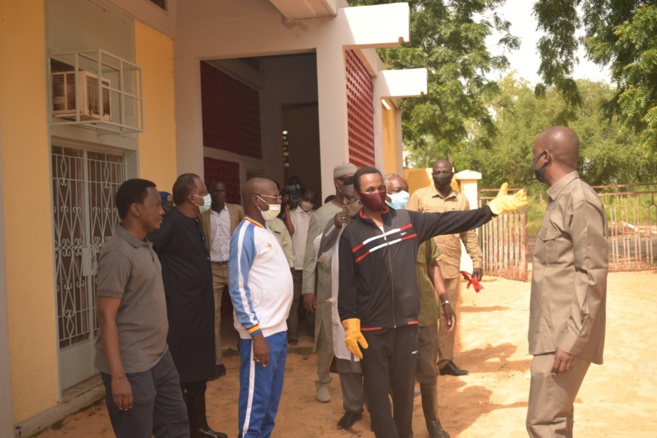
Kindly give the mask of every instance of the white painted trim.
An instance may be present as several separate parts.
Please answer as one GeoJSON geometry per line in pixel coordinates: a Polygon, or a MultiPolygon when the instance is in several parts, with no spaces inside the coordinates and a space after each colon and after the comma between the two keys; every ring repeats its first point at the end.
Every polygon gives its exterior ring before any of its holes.
{"type": "Polygon", "coordinates": [[[393,98],[416,97],[427,93],[427,68],[420,68],[416,69],[396,70],[381,70],[375,80],[375,88],[376,92],[380,98],[393,97],[393,98]]]}
{"type": "Polygon", "coordinates": [[[176,34],[176,20],[177,0],[167,0],[167,9],[166,11],[148,0],[105,0],[127,14],[170,37],[175,40],[176,34]]]}

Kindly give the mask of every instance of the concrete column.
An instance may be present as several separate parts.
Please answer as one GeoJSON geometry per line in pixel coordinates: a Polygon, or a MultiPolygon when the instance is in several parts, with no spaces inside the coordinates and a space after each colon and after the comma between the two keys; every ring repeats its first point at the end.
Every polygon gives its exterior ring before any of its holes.
{"type": "MultiPolygon", "coordinates": [[[[471,210],[479,207],[478,202],[478,182],[482,177],[481,173],[469,170],[465,170],[455,174],[454,178],[459,184],[461,193],[465,195],[468,200],[471,210]]],[[[468,254],[462,242],[461,243],[462,250],[460,270],[472,273],[473,265],[472,260],[468,254]]]]}
{"type": "Polygon", "coordinates": [[[174,72],[175,94],[176,140],[177,175],[189,172],[197,173],[203,178],[203,127],[202,123],[200,62],[198,58],[188,54],[183,50],[178,50],[179,46],[175,46],[174,72]]]}
{"type": "Polygon", "coordinates": [[[464,194],[468,200],[470,205],[470,209],[475,209],[479,207],[478,202],[478,182],[482,177],[481,173],[469,170],[465,170],[454,174],[454,180],[458,181],[460,188],[460,192],[464,194]]]}
{"type": "Polygon", "coordinates": [[[333,180],[333,168],[337,165],[348,161],[349,157],[348,148],[348,137],[345,62],[344,51],[340,45],[331,44],[326,46],[318,47],[317,52],[318,113],[319,123],[321,175],[322,192],[323,196],[335,193],[335,188],[333,180]]]}

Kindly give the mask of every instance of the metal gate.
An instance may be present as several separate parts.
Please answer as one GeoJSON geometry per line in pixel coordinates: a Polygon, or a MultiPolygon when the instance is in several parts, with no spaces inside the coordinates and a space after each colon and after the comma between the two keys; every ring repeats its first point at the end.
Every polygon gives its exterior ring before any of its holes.
{"type": "Polygon", "coordinates": [[[655,246],[657,242],[657,206],[656,202],[657,188],[657,183],[649,183],[645,184],[639,184],[604,186],[593,186],[605,208],[608,225],[609,255],[609,271],[635,271],[652,269],[656,268],[655,255],[655,246]]]}
{"type": "MultiPolygon", "coordinates": [[[[527,208],[498,216],[478,229],[483,258],[483,271],[488,275],[523,281],[528,281],[529,277],[527,246],[527,208]]],[[[499,189],[480,188],[479,193],[479,207],[484,205],[496,196],[499,189]]],[[[509,193],[517,192],[520,188],[509,189],[509,193]]]]}
{"type": "MultiPolygon", "coordinates": [[[[593,186],[604,206],[607,219],[609,248],[609,271],[637,271],[657,268],[657,261],[654,256],[657,252],[657,183],[593,186]]],[[[489,275],[525,281],[529,278],[526,223],[527,225],[527,209],[499,216],[478,230],[482,247],[484,271],[489,275]]],[[[489,200],[493,199],[498,189],[479,189],[480,205],[484,205],[489,200]]]]}
{"type": "Polygon", "coordinates": [[[97,333],[97,325],[95,305],[96,257],[118,223],[118,214],[113,201],[116,191],[125,178],[123,155],[97,152],[52,145],[52,177],[54,229],[54,252],[56,279],[56,295],[58,311],[58,335],[60,354],[60,378],[62,390],[74,385],[97,373],[93,366],[94,343],[97,333]]]}

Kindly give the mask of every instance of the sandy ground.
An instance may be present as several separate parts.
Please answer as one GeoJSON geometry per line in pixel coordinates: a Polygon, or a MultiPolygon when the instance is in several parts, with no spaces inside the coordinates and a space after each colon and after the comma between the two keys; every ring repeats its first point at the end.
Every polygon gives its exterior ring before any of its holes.
{"type": "MultiPolygon", "coordinates": [[[[457,365],[470,370],[470,375],[462,377],[441,376],[439,380],[440,402],[440,417],[444,427],[454,437],[526,437],[524,423],[529,385],[529,364],[526,335],[529,309],[529,284],[496,278],[484,278],[485,289],[478,294],[464,288],[459,325],[460,347],[456,357],[457,365]]],[[[651,287],[657,283],[657,271],[609,274],[605,360],[604,366],[591,366],[575,405],[575,432],[577,437],[657,437],[657,358],[657,325],[654,321],[657,310],[657,296],[651,287]]],[[[342,414],[340,387],[337,374],[331,386],[332,402],[323,405],[315,401],[315,387],[316,357],[309,353],[310,338],[305,336],[298,347],[288,355],[285,386],[273,436],[279,438],[345,437],[373,437],[368,414],[349,431],[337,430],[336,423],[342,414]]],[[[238,357],[229,357],[226,362],[228,375],[210,384],[207,396],[210,425],[232,437],[237,436],[238,357]]],[[[103,403],[67,418],[54,429],[47,430],[39,437],[112,437],[113,433],[103,403]]],[[[420,401],[418,396],[415,400],[414,431],[416,438],[427,437],[420,401]]]]}

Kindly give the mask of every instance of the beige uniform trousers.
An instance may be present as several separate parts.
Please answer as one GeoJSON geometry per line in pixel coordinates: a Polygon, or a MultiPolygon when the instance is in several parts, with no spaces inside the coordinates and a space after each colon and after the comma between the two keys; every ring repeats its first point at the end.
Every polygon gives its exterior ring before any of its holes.
{"type": "Polygon", "coordinates": [[[563,374],[557,375],[551,372],[554,361],[554,353],[533,356],[531,367],[531,381],[526,426],[530,437],[534,438],[573,437],[574,402],[591,362],[576,358],[572,369],[563,374]]]}
{"type": "Polygon", "coordinates": [[[224,289],[228,284],[228,262],[211,262],[213,282],[215,314],[214,328],[215,340],[215,351],[216,365],[220,365],[223,364],[223,358],[221,336],[221,311],[222,297],[224,289]]]}

